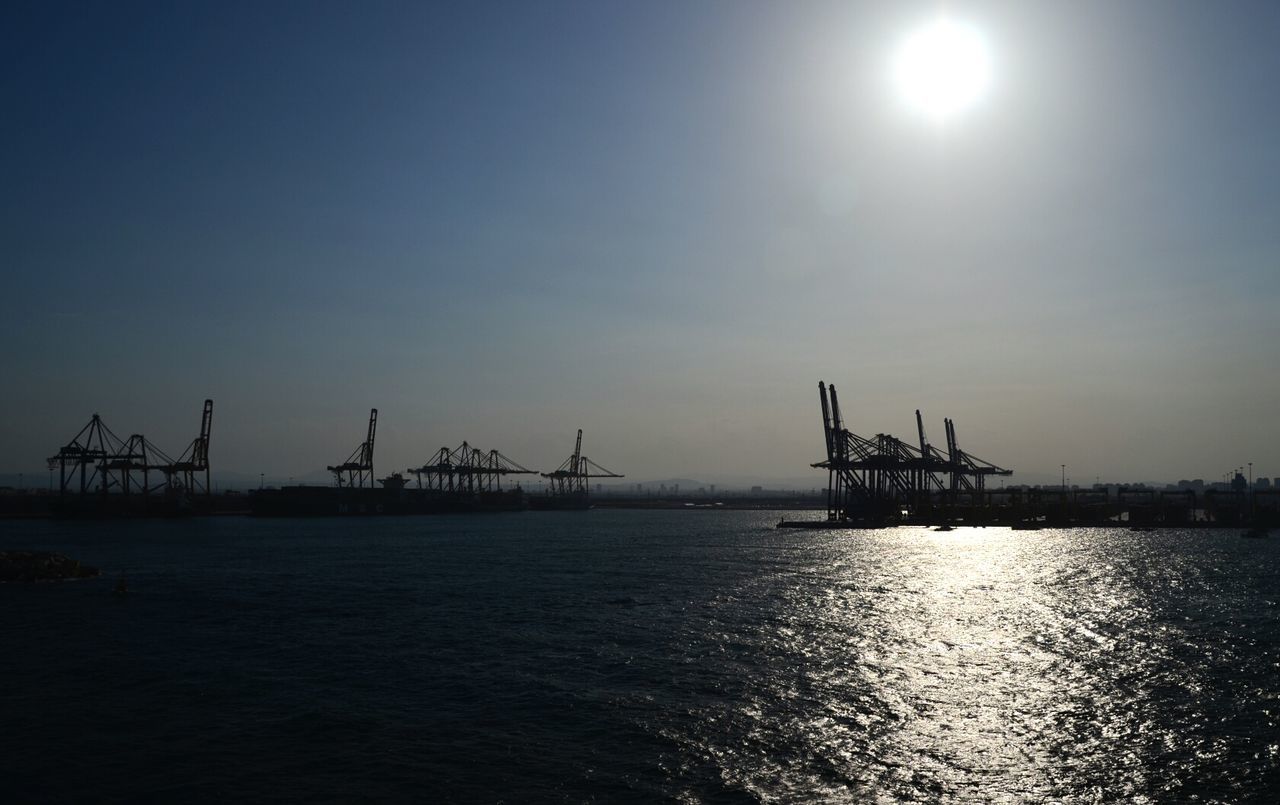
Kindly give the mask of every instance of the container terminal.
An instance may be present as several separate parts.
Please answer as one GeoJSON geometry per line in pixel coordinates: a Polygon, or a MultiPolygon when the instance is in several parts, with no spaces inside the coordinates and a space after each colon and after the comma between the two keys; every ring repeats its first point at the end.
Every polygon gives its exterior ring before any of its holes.
{"type": "Polygon", "coordinates": [[[1012,471],[975,456],[959,446],[955,422],[944,418],[945,451],[929,441],[920,409],[915,410],[917,441],[913,444],[883,432],[871,438],[858,435],[845,426],[836,387],[820,381],[818,387],[826,457],[810,466],[827,472],[825,520],[783,520],[778,527],[810,528],[878,527],[897,523],[923,525],[1002,525],[1025,528],[1055,525],[1122,526],[1235,526],[1254,522],[1269,524],[1279,521],[1276,491],[1247,490],[1241,477],[1231,489],[1209,489],[1198,495],[1194,490],[1108,489],[1069,489],[1065,482],[1057,488],[991,487],[987,479],[1011,477],[1012,471]]]}
{"type": "Polygon", "coordinates": [[[1087,489],[1003,484],[1013,472],[960,448],[954,421],[944,419],[945,449],[929,442],[920,410],[916,410],[916,439],[911,443],[888,434],[863,437],[846,427],[835,384],[818,383],[825,458],[810,465],[826,473],[826,486],[819,492],[708,493],[601,490],[599,480],[624,478],[582,454],[583,432],[579,428],[572,453],[551,473],[532,470],[494,449],[484,450],[468,443],[437,449],[424,464],[377,479],[373,469],[379,412],[371,408],[365,438],[345,460],[325,468],[334,477],[330,485],[302,484],[216,494],[211,481],[210,448],[213,400],[204,400],[196,436],[175,459],[139,432],[122,439],[96,414],[49,459],[50,490],[0,490],[0,516],[80,518],[172,517],[241,514],[267,517],[404,515],[539,510],[584,510],[590,508],[757,509],[825,512],[825,518],[782,520],[781,527],[836,528],[906,524],[944,526],[949,524],[1000,525],[1029,528],[1051,525],[1209,527],[1280,524],[1280,489],[1249,489],[1239,474],[1232,484],[1205,489],[1158,489],[1124,485],[1087,489]],[[531,495],[520,483],[528,475],[544,479],[545,491],[531,495]],[[993,478],[1003,479],[999,489],[988,483],[993,478]]]}

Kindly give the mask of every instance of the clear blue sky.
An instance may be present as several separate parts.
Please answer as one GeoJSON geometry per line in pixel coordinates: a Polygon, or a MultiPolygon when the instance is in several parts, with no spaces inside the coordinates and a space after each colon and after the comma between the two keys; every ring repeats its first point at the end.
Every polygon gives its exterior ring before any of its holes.
{"type": "Polygon", "coordinates": [[[1180,2],[947,4],[985,34],[993,60],[993,85],[978,105],[941,129],[904,109],[885,73],[896,43],[938,3],[678,2],[8,4],[0,15],[0,260],[4,393],[0,399],[0,472],[33,472],[96,411],[121,435],[139,430],[175,453],[194,436],[204,396],[215,398],[214,462],[218,469],[296,476],[344,458],[361,438],[369,407],[381,409],[379,470],[401,469],[464,439],[547,471],[567,455],[581,426],[590,457],[633,478],[806,478],[822,450],[815,381],[836,382],[854,431],[911,436],[917,406],[938,440],[943,416],[955,418],[962,446],[1035,482],[1067,463],[1075,480],[1212,478],[1252,460],[1258,474],[1280,476],[1280,249],[1280,4],[1180,2]]]}

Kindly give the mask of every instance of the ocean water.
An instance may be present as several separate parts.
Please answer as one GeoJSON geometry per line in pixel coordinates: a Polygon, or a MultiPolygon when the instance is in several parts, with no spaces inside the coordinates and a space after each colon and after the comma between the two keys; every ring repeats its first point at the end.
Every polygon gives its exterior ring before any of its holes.
{"type": "Polygon", "coordinates": [[[102,579],[62,584],[0,585],[0,796],[6,802],[237,802],[265,800],[487,802],[1274,802],[1280,800],[1280,539],[1244,540],[1234,531],[959,530],[778,531],[771,513],[590,511],[366,520],[257,520],[241,518],[115,523],[0,522],[0,549],[57,549],[105,570],[102,579]],[[111,594],[123,572],[131,594],[111,594]]]}

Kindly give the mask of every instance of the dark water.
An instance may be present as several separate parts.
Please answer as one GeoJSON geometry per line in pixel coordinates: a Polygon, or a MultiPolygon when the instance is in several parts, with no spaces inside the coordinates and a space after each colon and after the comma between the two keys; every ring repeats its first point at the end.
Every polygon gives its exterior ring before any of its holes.
{"type": "Polygon", "coordinates": [[[218,519],[167,523],[0,523],[0,547],[62,550],[108,571],[104,579],[57,585],[0,585],[0,757],[4,801],[633,801],[1274,802],[1280,791],[1280,540],[1243,540],[1234,532],[925,530],[813,533],[773,530],[777,515],[722,512],[592,512],[362,521],[218,519]],[[120,571],[128,573],[129,597],[110,594],[120,571]]]}

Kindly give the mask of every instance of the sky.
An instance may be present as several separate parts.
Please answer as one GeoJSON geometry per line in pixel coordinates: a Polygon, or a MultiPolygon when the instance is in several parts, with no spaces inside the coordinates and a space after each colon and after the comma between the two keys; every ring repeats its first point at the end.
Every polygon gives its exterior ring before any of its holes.
{"type": "Polygon", "coordinates": [[[215,399],[211,460],[216,471],[298,477],[344,460],[363,438],[369,408],[379,408],[378,474],[421,465],[434,450],[466,441],[547,472],[569,455],[579,427],[588,457],[636,481],[677,476],[725,484],[787,479],[824,483],[818,380],[836,384],[850,430],[913,439],[917,407],[936,443],[949,416],[966,451],[1015,471],[1012,482],[1055,482],[1064,463],[1074,482],[1214,478],[1252,461],[1255,475],[1280,476],[1280,102],[1280,4],[1191,2],[584,2],[332,3],[8,3],[0,14],[0,255],[4,292],[0,297],[0,473],[34,473],[96,413],[120,436],[140,432],[174,455],[197,434],[202,400],[215,399]],[[894,49],[940,10],[980,31],[990,59],[990,86],[972,107],[940,123],[908,107],[891,78],[894,49]]]}

